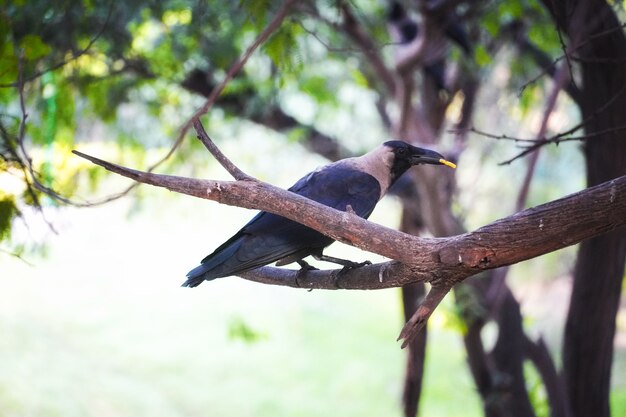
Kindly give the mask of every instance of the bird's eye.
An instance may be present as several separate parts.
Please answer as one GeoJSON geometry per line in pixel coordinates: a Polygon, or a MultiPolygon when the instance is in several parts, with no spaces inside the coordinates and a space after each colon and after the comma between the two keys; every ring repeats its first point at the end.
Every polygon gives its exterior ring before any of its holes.
{"type": "Polygon", "coordinates": [[[399,148],[398,150],[398,154],[401,155],[405,155],[406,153],[406,149],[404,148],[399,148]]]}

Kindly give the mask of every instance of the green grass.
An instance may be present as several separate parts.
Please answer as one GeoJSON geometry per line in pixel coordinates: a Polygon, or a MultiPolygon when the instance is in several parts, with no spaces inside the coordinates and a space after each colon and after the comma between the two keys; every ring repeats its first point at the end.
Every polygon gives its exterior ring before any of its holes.
{"type": "MultiPolygon", "coordinates": [[[[16,259],[3,257],[0,291],[0,416],[151,416],[312,416],[329,415],[360,416],[400,416],[404,354],[395,339],[402,323],[398,290],[363,292],[298,290],[257,284],[234,278],[218,280],[193,289],[180,288],[185,272],[251,214],[214,205],[209,210],[203,201],[168,199],[150,211],[145,210],[129,217],[126,203],[82,211],[67,210],[57,218],[62,234],[51,239],[48,257],[30,266],[16,259]],[[258,337],[252,344],[230,335],[232,323],[242,323],[258,337]],[[221,215],[229,211],[227,221],[221,215]]],[[[432,333],[423,406],[424,415],[479,415],[480,408],[464,364],[464,355],[458,334],[436,328],[432,333]]]]}

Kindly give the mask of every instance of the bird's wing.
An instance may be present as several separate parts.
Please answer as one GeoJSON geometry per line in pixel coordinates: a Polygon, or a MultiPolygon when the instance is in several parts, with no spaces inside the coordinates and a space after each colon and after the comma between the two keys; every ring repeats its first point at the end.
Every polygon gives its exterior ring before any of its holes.
{"type": "MultiPolygon", "coordinates": [[[[280,216],[265,212],[260,212],[239,232],[246,235],[245,250],[242,246],[235,256],[241,264],[249,268],[264,265],[309,248],[314,249],[321,249],[332,243],[332,239],[308,227],[280,216]]],[[[371,214],[380,196],[380,186],[377,180],[370,175],[356,170],[332,166],[316,171],[304,177],[288,190],[341,211],[346,211],[348,204],[358,216],[366,218],[371,214]]]]}
{"type": "Polygon", "coordinates": [[[202,281],[228,276],[269,264],[309,248],[322,248],[332,243],[332,239],[312,229],[282,217],[266,212],[261,212],[250,221],[250,222],[213,252],[201,261],[201,265],[190,271],[187,275],[187,280],[182,286],[198,286],[202,281]]]}
{"type": "Polygon", "coordinates": [[[381,196],[381,188],[379,183],[373,176],[350,167],[333,164],[311,173],[303,178],[288,190],[325,205],[346,212],[348,204],[356,214],[365,218],[369,217],[381,196]]]}
{"type": "MultiPolygon", "coordinates": [[[[260,212],[238,232],[203,260],[201,265],[188,274],[188,281],[184,285],[193,286],[198,285],[202,280],[226,276],[265,265],[302,251],[322,249],[332,243],[332,239],[308,227],[272,213],[260,212]]],[[[368,174],[352,169],[332,165],[305,176],[288,190],[341,211],[346,211],[348,204],[357,215],[366,218],[370,215],[380,197],[380,186],[377,180],[368,174]]]]}

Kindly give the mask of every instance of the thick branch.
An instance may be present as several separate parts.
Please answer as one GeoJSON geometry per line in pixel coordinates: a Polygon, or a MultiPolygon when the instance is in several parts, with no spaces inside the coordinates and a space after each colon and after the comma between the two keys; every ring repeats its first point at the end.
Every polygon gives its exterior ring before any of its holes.
{"type": "MultiPolygon", "coordinates": [[[[75,151],[80,156],[111,171],[143,183],[167,188],[173,191],[240,207],[263,210],[277,214],[306,225],[337,240],[399,261],[410,265],[411,277],[401,282],[391,282],[380,265],[359,269],[358,286],[352,281],[344,282],[343,288],[381,288],[380,276],[386,286],[398,286],[425,280],[447,287],[481,271],[515,263],[575,244],[626,225],[626,176],[605,183],[539,206],[525,210],[494,222],[472,232],[448,238],[419,238],[369,222],[351,213],[339,211],[287,191],[255,180],[231,182],[195,179],[142,172],[119,166],[75,151]]],[[[330,282],[321,287],[319,283],[320,272],[301,273],[297,286],[334,289],[336,285],[330,282]]],[[[286,285],[284,278],[276,278],[274,283],[286,285]]]]}
{"type": "MultiPolygon", "coordinates": [[[[261,108],[252,107],[248,105],[250,101],[259,95],[258,91],[251,88],[239,90],[222,96],[216,105],[230,113],[239,115],[244,114],[247,119],[251,121],[280,132],[288,131],[297,128],[305,132],[301,142],[305,147],[331,161],[335,161],[344,157],[350,156],[350,151],[341,146],[336,140],[320,131],[312,125],[302,123],[292,116],[286,113],[276,102],[265,102],[261,108]]],[[[187,76],[181,85],[189,91],[208,98],[217,85],[209,71],[194,68],[187,76]]]]}
{"type": "Polygon", "coordinates": [[[263,210],[280,215],[320,231],[336,240],[407,263],[418,264],[427,259],[424,254],[436,247],[440,239],[419,238],[382,226],[367,221],[352,213],[339,211],[293,193],[256,180],[244,181],[224,181],[204,180],[142,172],[107,162],[74,150],[77,155],[109,170],[139,182],[166,188],[173,191],[219,202],[219,203],[253,209],[263,210]],[[367,231],[361,230],[366,227],[367,231]]]}
{"type": "Polygon", "coordinates": [[[315,270],[303,271],[271,267],[263,267],[239,274],[242,278],[252,281],[266,284],[286,286],[295,288],[318,289],[355,289],[368,290],[400,287],[418,281],[426,281],[431,278],[431,275],[411,266],[395,261],[371,265],[345,271],[339,274],[340,270],[315,270]]]}

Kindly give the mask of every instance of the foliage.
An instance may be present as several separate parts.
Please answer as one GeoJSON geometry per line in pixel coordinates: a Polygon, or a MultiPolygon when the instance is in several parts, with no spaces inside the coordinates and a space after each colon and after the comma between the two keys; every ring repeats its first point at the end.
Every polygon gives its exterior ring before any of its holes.
{"type": "Polygon", "coordinates": [[[252,344],[268,338],[267,334],[260,332],[256,330],[252,327],[241,317],[238,316],[231,319],[229,323],[228,335],[230,339],[235,340],[240,340],[247,344],[252,344]]]}
{"type": "MultiPolygon", "coordinates": [[[[190,97],[183,88],[206,95],[276,12],[278,3],[267,1],[218,2],[169,0],[163,2],[59,1],[3,2],[1,13],[0,101],[6,106],[1,119],[4,145],[26,141],[28,153],[41,149],[35,162],[35,173],[43,184],[70,198],[75,190],[69,184],[76,183],[76,173],[64,164],[75,141],[88,140],[94,126],[106,125],[106,139],[117,141],[126,152],[143,153],[146,149],[167,145],[197,100],[190,97]],[[24,117],[19,107],[19,77],[24,80],[23,93],[28,114],[26,136],[19,138],[19,121],[24,117]],[[190,80],[193,71],[201,71],[202,79],[190,80]],[[138,124],[152,126],[147,130],[138,124]]],[[[311,11],[288,18],[263,46],[240,75],[230,83],[218,104],[229,120],[246,119],[266,122],[271,109],[276,108],[297,119],[298,123],[279,127],[291,139],[302,140],[322,116],[343,112],[347,118],[351,111],[344,98],[340,109],[340,93],[348,89],[365,91],[376,87],[367,64],[346,38],[335,29],[340,5],[307,3],[301,7],[311,11]],[[291,106],[294,97],[300,97],[301,105],[291,106]]],[[[486,68],[493,65],[494,43],[508,23],[532,14],[539,23],[531,25],[529,36],[553,53],[559,46],[542,8],[533,0],[519,3],[507,2],[495,7],[486,7],[481,19],[484,27],[474,53],[475,63],[486,68]]],[[[385,8],[360,1],[355,9],[381,46],[388,42],[385,26],[374,23],[384,18],[385,8]]],[[[26,186],[15,196],[18,204],[37,204],[42,190],[26,186]]],[[[12,157],[3,149],[4,170],[14,172],[29,156],[12,157]]],[[[523,108],[529,109],[536,99],[529,88],[522,97],[523,108]]],[[[514,60],[513,70],[527,75],[528,60],[514,60]]],[[[26,171],[16,174],[32,184],[33,180],[26,171]]],[[[96,185],[98,178],[88,171],[92,185],[96,185]]],[[[175,158],[170,170],[186,159],[175,158]]]]}
{"type": "Polygon", "coordinates": [[[10,238],[11,226],[11,220],[19,213],[15,204],[14,197],[10,195],[6,195],[4,192],[0,191],[0,242],[6,239],[10,238]]]}

